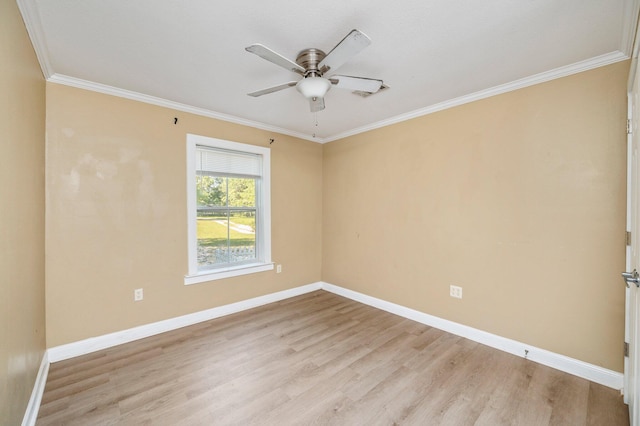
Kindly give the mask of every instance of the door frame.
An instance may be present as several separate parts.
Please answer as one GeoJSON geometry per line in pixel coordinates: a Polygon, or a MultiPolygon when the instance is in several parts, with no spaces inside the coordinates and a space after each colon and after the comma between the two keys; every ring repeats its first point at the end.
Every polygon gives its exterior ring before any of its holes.
{"type": "MultiPolygon", "coordinates": [[[[633,206],[633,189],[640,190],[640,182],[634,182],[640,175],[640,170],[633,170],[637,165],[634,161],[634,138],[640,138],[634,119],[634,91],[640,90],[640,84],[636,85],[636,78],[638,78],[638,53],[640,49],[640,28],[636,25],[635,37],[633,45],[627,88],[627,181],[626,196],[627,200],[626,209],[626,232],[635,232],[636,235],[631,234],[631,241],[627,238],[625,250],[625,270],[630,272],[635,263],[633,257],[638,255],[634,253],[632,244],[636,244],[640,234],[639,229],[634,229],[634,220],[636,224],[640,222],[636,217],[640,214],[639,205],[633,206]]],[[[637,369],[640,364],[640,342],[636,341],[638,334],[636,329],[640,324],[633,324],[631,315],[640,308],[636,302],[638,289],[626,287],[625,292],[625,330],[624,335],[625,343],[629,345],[629,356],[624,356],[624,379],[623,398],[625,403],[629,405],[629,413],[631,423],[637,422],[640,413],[637,412],[640,407],[637,403],[639,399],[640,382],[637,369]]],[[[640,105],[635,105],[636,110],[640,105]]]]}

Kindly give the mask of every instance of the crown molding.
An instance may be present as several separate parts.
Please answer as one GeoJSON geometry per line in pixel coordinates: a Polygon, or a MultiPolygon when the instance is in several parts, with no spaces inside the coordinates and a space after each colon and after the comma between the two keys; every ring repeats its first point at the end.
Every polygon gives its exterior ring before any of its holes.
{"type": "MultiPolygon", "coordinates": [[[[630,94],[633,90],[636,74],[638,71],[638,57],[640,30],[638,26],[638,21],[640,17],[640,0],[625,0],[623,7],[624,15],[620,50],[629,56],[631,61],[627,82],[627,92],[630,94]]],[[[626,397],[624,402],[627,402],[626,397]]]]}
{"type": "Polygon", "coordinates": [[[45,79],[49,79],[53,74],[53,68],[49,59],[49,54],[44,35],[39,14],[36,6],[33,0],[17,0],[16,2],[23,19],[34,49],[43,74],[45,79]]]}
{"type": "Polygon", "coordinates": [[[16,0],[44,76],[47,81],[125,98],[246,126],[291,136],[318,143],[330,142],[415,118],[471,102],[577,73],[624,60],[632,57],[640,11],[640,0],[625,0],[623,5],[624,17],[619,50],[567,66],[545,72],[446,101],[353,129],[335,135],[322,138],[260,122],[250,120],[135,92],[55,73],[51,64],[39,13],[34,0],[16,0]]]}
{"type": "Polygon", "coordinates": [[[611,64],[630,58],[620,51],[616,51],[573,64],[537,74],[487,89],[442,102],[423,108],[399,115],[345,132],[323,139],[322,143],[334,141],[362,133],[402,122],[461,105],[534,85],[611,64]]]}
{"type": "Polygon", "coordinates": [[[631,57],[635,39],[637,26],[640,12],[640,0],[625,0],[623,5],[624,15],[622,33],[621,38],[620,51],[629,57],[631,57]]]}
{"type": "Polygon", "coordinates": [[[69,86],[123,98],[163,107],[232,123],[267,131],[286,135],[314,142],[320,143],[323,141],[309,135],[255,121],[245,119],[234,116],[176,102],[165,99],[94,82],[60,74],[54,74],[46,80],[53,83],[69,86]]]}
{"type": "Polygon", "coordinates": [[[322,144],[402,122],[479,100],[586,71],[618,62],[630,57],[621,51],[616,51],[573,64],[548,71],[459,97],[363,126],[332,136],[321,138],[290,130],[209,110],[135,92],[60,74],[54,74],[47,80],[50,82],[74,87],[106,94],[151,104],[233,123],[268,131],[279,133],[322,144]]]}

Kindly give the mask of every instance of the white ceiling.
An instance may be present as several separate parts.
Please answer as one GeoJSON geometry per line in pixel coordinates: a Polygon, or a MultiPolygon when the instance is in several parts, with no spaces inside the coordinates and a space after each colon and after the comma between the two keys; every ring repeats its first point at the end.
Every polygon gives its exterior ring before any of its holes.
{"type": "Polygon", "coordinates": [[[52,81],[128,97],[323,142],[495,94],[629,58],[638,14],[638,0],[405,0],[393,2],[379,0],[267,1],[161,0],[17,0],[46,77],[52,81]],[[316,114],[310,113],[308,103],[294,88],[252,99],[247,93],[301,77],[245,51],[246,45],[261,43],[294,61],[299,50],[314,47],[328,52],[354,27],[371,37],[373,43],[337,71],[342,74],[382,79],[391,88],[365,99],[334,87],[325,97],[326,109],[316,114]]]}

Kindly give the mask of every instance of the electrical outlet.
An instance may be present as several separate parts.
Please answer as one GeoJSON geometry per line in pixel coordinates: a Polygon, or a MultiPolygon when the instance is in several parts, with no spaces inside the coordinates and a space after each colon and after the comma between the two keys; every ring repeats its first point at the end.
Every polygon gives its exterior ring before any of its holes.
{"type": "Polygon", "coordinates": [[[276,267],[276,273],[281,273],[282,271],[282,265],[280,264],[279,263],[276,267]]]}
{"type": "Polygon", "coordinates": [[[451,285],[450,288],[450,296],[456,298],[462,299],[462,287],[451,285]]]}
{"type": "Polygon", "coordinates": [[[141,288],[134,290],[134,301],[139,301],[143,300],[143,289],[141,288]]]}

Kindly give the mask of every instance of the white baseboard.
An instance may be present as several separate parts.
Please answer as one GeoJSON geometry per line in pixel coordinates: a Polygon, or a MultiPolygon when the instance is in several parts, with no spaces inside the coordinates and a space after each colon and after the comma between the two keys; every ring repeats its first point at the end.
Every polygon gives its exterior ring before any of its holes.
{"type": "Polygon", "coordinates": [[[493,334],[418,311],[393,303],[331,284],[322,282],[321,287],[322,289],[353,300],[406,318],[477,342],[530,360],[617,390],[623,390],[623,374],[575,359],[493,334]]]}
{"type": "Polygon", "coordinates": [[[36,424],[36,422],[40,406],[46,383],[50,364],[50,360],[48,358],[48,353],[46,350],[44,353],[31,395],[22,422],[22,426],[32,426],[36,424]]]}
{"type": "Polygon", "coordinates": [[[530,360],[609,387],[620,390],[623,388],[623,374],[559,354],[434,316],[393,303],[344,288],[323,281],[306,285],[202,311],[80,341],[51,348],[47,351],[48,355],[48,362],[55,362],[71,358],[180,328],[311,292],[322,289],[377,308],[442,330],[530,360]]]}
{"type": "Polygon", "coordinates": [[[185,315],[125,330],[83,340],[50,348],[48,354],[50,363],[56,362],[83,355],[122,344],[162,333],[224,316],[296,296],[321,289],[321,283],[318,282],[262,296],[185,315]]]}

